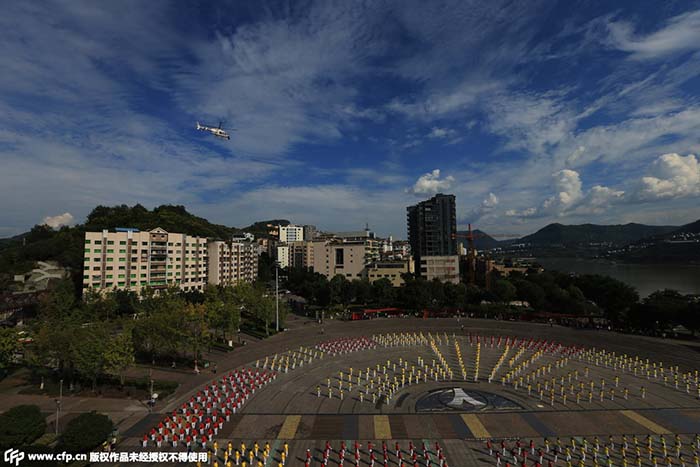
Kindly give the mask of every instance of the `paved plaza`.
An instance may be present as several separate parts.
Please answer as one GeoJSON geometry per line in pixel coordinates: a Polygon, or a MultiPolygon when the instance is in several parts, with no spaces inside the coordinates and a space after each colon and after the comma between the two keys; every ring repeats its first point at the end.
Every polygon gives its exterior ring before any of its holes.
{"type": "Polygon", "coordinates": [[[209,463],[219,465],[239,465],[285,465],[494,465],[500,464],[617,465],[694,465],[695,434],[700,432],[700,404],[697,365],[700,355],[693,345],[659,339],[622,335],[606,331],[578,330],[542,325],[482,320],[446,320],[387,319],[361,322],[316,324],[296,321],[287,332],[244,347],[219,363],[219,374],[198,375],[196,385],[190,381],[161,411],[120,427],[126,438],[118,449],[136,448],[154,451],[192,450],[211,453],[209,463]],[[561,444],[579,443],[576,448],[569,446],[568,460],[564,446],[555,450],[556,439],[561,444]],[[529,458],[517,453],[517,443],[528,446],[529,458]],[[250,460],[250,447],[258,443],[258,454],[250,460]]]}

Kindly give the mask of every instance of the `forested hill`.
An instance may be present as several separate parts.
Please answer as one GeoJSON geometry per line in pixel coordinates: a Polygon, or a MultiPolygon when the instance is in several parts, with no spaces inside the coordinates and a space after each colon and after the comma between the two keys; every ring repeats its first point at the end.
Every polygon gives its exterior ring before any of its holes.
{"type": "Polygon", "coordinates": [[[202,236],[221,238],[227,238],[239,231],[237,229],[211,223],[205,219],[187,212],[184,206],[163,205],[155,208],[151,211],[138,204],[132,207],[125,205],[111,207],[101,206],[96,207],[87,217],[85,224],[76,226],[81,231],[97,231],[105,229],[112,230],[117,227],[133,227],[142,230],[149,230],[159,226],[167,231],[202,236]]]}
{"type": "Polygon", "coordinates": [[[640,240],[630,245],[624,250],[615,255],[617,259],[628,262],[649,263],[675,263],[679,264],[700,263],[700,220],[680,227],[673,231],[640,240]]]}
{"type": "Polygon", "coordinates": [[[623,245],[635,242],[644,238],[665,234],[677,230],[678,226],[655,226],[633,223],[621,225],[598,225],[594,224],[566,225],[555,223],[550,224],[534,233],[515,241],[519,243],[528,243],[536,245],[558,245],[571,246],[594,243],[612,243],[616,245],[623,245]]]}
{"type": "Polygon", "coordinates": [[[46,260],[54,260],[71,269],[76,274],[82,271],[84,232],[91,231],[112,230],[117,227],[133,227],[142,230],[150,230],[159,226],[167,231],[216,238],[225,239],[244,231],[253,233],[257,236],[268,236],[267,224],[290,224],[285,220],[275,220],[258,222],[247,228],[240,229],[212,223],[205,219],[189,213],[183,206],[163,205],[150,210],[138,204],[132,207],[125,205],[109,207],[99,205],[88,215],[85,223],[55,230],[47,226],[35,226],[30,232],[0,241],[0,293],[11,283],[13,275],[23,273],[31,269],[35,261],[46,260]]]}

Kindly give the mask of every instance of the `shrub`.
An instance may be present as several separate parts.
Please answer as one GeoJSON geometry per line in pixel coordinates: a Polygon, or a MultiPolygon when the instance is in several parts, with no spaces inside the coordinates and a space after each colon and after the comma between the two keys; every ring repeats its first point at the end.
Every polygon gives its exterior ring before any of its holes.
{"type": "Polygon", "coordinates": [[[12,408],[0,415],[0,448],[5,449],[11,447],[25,446],[30,444],[44,434],[46,427],[45,417],[41,413],[39,407],[32,405],[20,405],[12,408]]]}
{"type": "Polygon", "coordinates": [[[113,430],[113,424],[111,420],[108,416],[94,412],[84,413],[73,419],[66,425],[65,429],[60,438],[59,448],[68,452],[87,452],[103,443],[108,437],[113,430]]]}

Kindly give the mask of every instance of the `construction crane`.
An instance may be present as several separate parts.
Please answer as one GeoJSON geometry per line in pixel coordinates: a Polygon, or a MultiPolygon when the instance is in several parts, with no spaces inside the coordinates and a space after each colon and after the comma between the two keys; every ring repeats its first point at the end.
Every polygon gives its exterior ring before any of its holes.
{"type": "Polygon", "coordinates": [[[513,238],[518,237],[517,235],[499,234],[488,235],[483,233],[473,233],[471,224],[468,224],[468,230],[466,234],[453,234],[452,239],[463,238],[467,240],[467,256],[468,278],[468,284],[475,284],[476,258],[476,249],[473,241],[477,238],[499,237],[506,238],[513,238]]]}

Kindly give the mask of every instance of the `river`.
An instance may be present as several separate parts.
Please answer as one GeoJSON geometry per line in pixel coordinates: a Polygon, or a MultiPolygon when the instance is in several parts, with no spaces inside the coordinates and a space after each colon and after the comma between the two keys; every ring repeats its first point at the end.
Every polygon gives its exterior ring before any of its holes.
{"type": "Polygon", "coordinates": [[[700,265],[682,265],[656,264],[652,265],[617,263],[605,260],[566,258],[539,258],[535,260],[546,269],[583,274],[594,274],[607,275],[627,283],[635,287],[642,298],[657,290],[667,288],[676,290],[684,294],[700,294],[700,265]]]}

